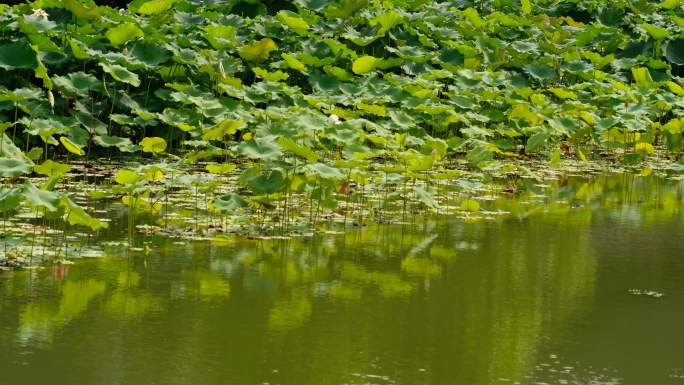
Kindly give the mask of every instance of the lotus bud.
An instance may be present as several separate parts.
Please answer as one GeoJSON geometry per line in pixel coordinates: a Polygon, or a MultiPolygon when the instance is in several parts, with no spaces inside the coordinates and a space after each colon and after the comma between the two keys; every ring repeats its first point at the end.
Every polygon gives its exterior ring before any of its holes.
{"type": "Polygon", "coordinates": [[[124,47],[122,51],[123,55],[128,56],[128,51],[127,47],[124,47]]]}
{"type": "Polygon", "coordinates": [[[54,96],[51,90],[47,90],[47,98],[50,105],[52,110],[54,110],[55,102],[54,96]]]}
{"type": "Polygon", "coordinates": [[[328,119],[331,123],[335,124],[339,124],[341,123],[339,117],[335,114],[331,114],[328,119]]]}
{"type": "Polygon", "coordinates": [[[222,61],[219,61],[218,64],[219,72],[222,78],[225,79],[226,77],[225,71],[224,68],[222,61]]]}

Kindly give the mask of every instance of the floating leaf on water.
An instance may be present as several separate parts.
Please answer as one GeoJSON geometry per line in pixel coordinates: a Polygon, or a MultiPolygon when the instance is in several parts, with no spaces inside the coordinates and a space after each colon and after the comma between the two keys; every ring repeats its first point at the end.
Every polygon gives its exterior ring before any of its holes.
{"type": "Polygon", "coordinates": [[[464,201],[463,201],[459,207],[461,210],[471,212],[476,212],[480,210],[480,203],[477,201],[473,199],[468,199],[464,201]]]}
{"type": "Polygon", "coordinates": [[[234,164],[226,163],[222,164],[210,164],[206,165],[206,170],[211,173],[216,174],[229,174],[236,170],[237,168],[238,167],[234,164]]]}

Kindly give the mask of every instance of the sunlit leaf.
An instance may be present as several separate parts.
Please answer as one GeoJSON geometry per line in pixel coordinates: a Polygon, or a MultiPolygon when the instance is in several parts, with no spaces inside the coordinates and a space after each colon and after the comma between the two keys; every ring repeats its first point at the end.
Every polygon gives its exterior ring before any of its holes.
{"type": "Polygon", "coordinates": [[[69,138],[63,136],[59,138],[59,139],[62,144],[69,152],[80,156],[85,155],[85,153],[82,148],[69,139],[69,138]]]}
{"type": "Polygon", "coordinates": [[[140,84],[140,80],[137,74],[130,71],[126,68],[120,65],[115,64],[99,63],[99,64],[105,72],[110,74],[115,80],[122,82],[127,83],[137,88],[140,84]]]}
{"type": "Polygon", "coordinates": [[[142,148],[142,152],[157,153],[161,153],[165,151],[167,146],[167,142],[163,138],[157,137],[144,137],[139,144],[142,148]]]}
{"type": "Polygon", "coordinates": [[[119,46],[127,42],[144,36],[143,31],[136,25],[130,22],[119,24],[119,25],[108,30],[105,35],[114,46],[119,46]]]}

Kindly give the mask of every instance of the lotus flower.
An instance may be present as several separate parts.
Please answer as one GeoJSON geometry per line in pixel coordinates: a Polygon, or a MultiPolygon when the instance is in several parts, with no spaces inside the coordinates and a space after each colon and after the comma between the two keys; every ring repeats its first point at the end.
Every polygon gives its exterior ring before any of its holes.
{"type": "Polygon", "coordinates": [[[35,9],[31,16],[36,17],[40,17],[44,19],[46,22],[48,19],[49,15],[45,10],[38,8],[39,9],[35,9]]]}

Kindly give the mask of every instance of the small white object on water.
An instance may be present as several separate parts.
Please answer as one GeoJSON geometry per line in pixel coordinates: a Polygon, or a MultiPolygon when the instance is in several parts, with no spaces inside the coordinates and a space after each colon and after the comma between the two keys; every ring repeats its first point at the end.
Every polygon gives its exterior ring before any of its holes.
{"type": "Polygon", "coordinates": [[[328,119],[328,120],[334,124],[340,124],[341,122],[339,116],[338,116],[335,114],[331,114],[328,119]]]}
{"type": "Polygon", "coordinates": [[[655,298],[660,298],[664,296],[664,294],[656,291],[650,290],[630,289],[627,291],[631,294],[636,295],[643,295],[655,298]]]}

